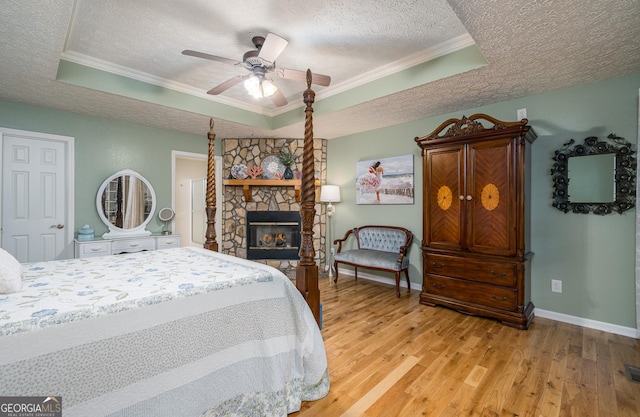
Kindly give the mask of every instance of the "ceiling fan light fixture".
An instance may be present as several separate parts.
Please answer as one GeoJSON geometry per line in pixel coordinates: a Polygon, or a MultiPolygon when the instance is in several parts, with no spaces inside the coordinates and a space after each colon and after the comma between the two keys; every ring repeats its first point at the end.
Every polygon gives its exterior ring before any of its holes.
{"type": "Polygon", "coordinates": [[[254,75],[245,80],[244,82],[244,86],[246,90],[250,95],[254,96],[259,93],[260,85],[260,81],[258,77],[254,75]]]}
{"type": "Polygon", "coordinates": [[[265,97],[269,97],[274,95],[276,93],[277,89],[276,85],[272,82],[270,80],[264,79],[261,84],[262,95],[265,97]]]}
{"type": "MultiPolygon", "coordinates": [[[[208,94],[217,95],[244,81],[245,90],[254,98],[258,100],[269,96],[276,107],[281,107],[288,103],[285,97],[272,80],[266,78],[267,73],[271,73],[270,77],[276,77],[303,82],[307,82],[307,72],[283,68],[276,69],[274,64],[289,42],[285,39],[272,33],[268,33],[266,37],[254,36],[252,41],[256,49],[245,53],[241,62],[231,59],[192,50],[184,50],[181,54],[234,65],[242,65],[252,74],[243,76],[238,75],[226,81],[207,91],[208,94]]],[[[311,82],[317,85],[328,86],[332,80],[330,76],[314,73],[311,82]]]]}
{"type": "Polygon", "coordinates": [[[265,97],[269,97],[273,95],[277,92],[277,88],[275,84],[269,80],[258,76],[254,75],[244,80],[244,86],[248,93],[254,98],[259,99],[265,97]]]}

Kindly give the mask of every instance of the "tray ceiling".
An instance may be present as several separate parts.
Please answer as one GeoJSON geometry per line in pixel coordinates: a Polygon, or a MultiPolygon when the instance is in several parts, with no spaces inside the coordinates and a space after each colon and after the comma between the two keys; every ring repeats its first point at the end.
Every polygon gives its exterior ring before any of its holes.
{"type": "Polygon", "coordinates": [[[314,124],[317,137],[332,138],[556,89],[606,79],[640,71],[640,10],[637,0],[575,0],[560,2],[432,0],[322,1],[307,3],[285,0],[267,2],[190,0],[179,2],[166,0],[109,1],[85,0],[60,0],[53,2],[5,2],[0,26],[0,99],[196,134],[206,134],[210,116],[215,120],[218,137],[296,137],[302,135],[304,83],[276,78],[276,83],[290,103],[276,109],[269,99],[252,99],[240,83],[218,96],[206,95],[206,91],[232,77],[248,73],[241,67],[181,55],[188,48],[240,61],[244,53],[254,48],[250,38],[272,32],[290,41],[276,62],[278,68],[306,69],[333,77],[329,87],[314,86],[316,97],[314,124]]]}

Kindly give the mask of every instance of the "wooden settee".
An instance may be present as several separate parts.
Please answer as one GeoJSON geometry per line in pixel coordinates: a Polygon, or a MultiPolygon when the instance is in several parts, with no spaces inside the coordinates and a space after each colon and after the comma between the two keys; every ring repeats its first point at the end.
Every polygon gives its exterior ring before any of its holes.
{"type": "Polygon", "coordinates": [[[334,257],[334,266],[336,273],[334,280],[337,284],[338,274],[338,264],[341,263],[354,266],[355,277],[357,281],[357,268],[361,267],[394,273],[396,285],[396,295],[400,297],[400,273],[405,272],[408,287],[410,290],[410,283],[408,271],[409,265],[408,252],[413,239],[413,234],[407,229],[401,227],[368,225],[367,226],[357,227],[347,231],[342,239],[335,239],[333,243],[338,245],[337,251],[334,257]],[[357,249],[342,250],[342,246],[350,236],[356,237],[357,249]]]}

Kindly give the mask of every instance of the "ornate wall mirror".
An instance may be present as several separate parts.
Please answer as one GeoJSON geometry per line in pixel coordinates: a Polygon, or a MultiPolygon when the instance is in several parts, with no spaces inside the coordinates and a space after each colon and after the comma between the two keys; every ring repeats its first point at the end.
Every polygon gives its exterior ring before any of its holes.
{"type": "Polygon", "coordinates": [[[114,174],[105,180],[98,191],[96,199],[97,210],[101,219],[110,230],[101,236],[105,238],[121,238],[151,235],[150,231],[145,229],[152,217],[156,207],[156,197],[152,186],[144,177],[132,170],[123,170],[114,174]]]}
{"type": "Polygon", "coordinates": [[[636,157],[631,144],[623,138],[610,134],[606,139],[600,140],[596,137],[588,137],[584,139],[584,144],[580,144],[570,147],[576,142],[572,139],[555,152],[553,159],[555,162],[551,170],[554,185],[553,202],[554,207],[564,212],[591,213],[603,215],[615,212],[621,213],[634,207],[636,196],[635,190],[636,166],[636,157]]]}

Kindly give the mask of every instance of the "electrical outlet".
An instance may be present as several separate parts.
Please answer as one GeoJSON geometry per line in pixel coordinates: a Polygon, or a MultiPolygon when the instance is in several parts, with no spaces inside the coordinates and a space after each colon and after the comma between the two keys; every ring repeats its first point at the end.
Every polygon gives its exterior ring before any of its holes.
{"type": "Polygon", "coordinates": [[[551,291],[557,293],[562,293],[562,281],[560,280],[551,280],[551,291]]]}
{"type": "Polygon", "coordinates": [[[331,248],[330,251],[331,255],[335,255],[335,248],[331,248]]]}
{"type": "Polygon", "coordinates": [[[329,265],[325,265],[324,270],[326,272],[328,272],[330,266],[329,265]]]}
{"type": "Polygon", "coordinates": [[[526,108],[522,108],[524,109],[518,109],[517,112],[517,120],[519,121],[527,118],[527,112],[526,108]]]}

